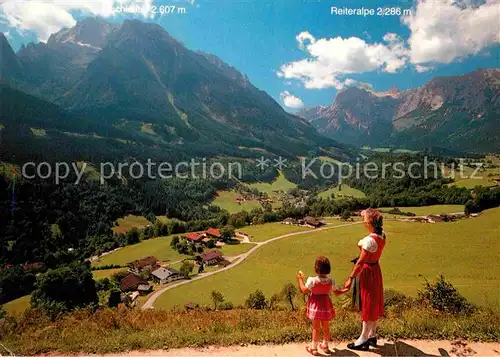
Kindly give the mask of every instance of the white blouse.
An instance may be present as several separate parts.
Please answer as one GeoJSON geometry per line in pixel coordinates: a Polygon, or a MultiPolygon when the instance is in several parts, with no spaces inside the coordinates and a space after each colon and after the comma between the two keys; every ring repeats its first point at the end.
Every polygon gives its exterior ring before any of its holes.
{"type": "MultiPolygon", "coordinates": [[[[370,235],[368,235],[362,239],[358,242],[358,246],[367,251],[371,253],[375,253],[378,249],[378,245],[375,239],[370,235]]],[[[385,233],[378,237],[385,239],[385,233]]]]}
{"type": "Polygon", "coordinates": [[[332,283],[332,286],[335,286],[335,281],[333,278],[329,277],[324,278],[324,277],[315,276],[313,277],[308,277],[308,278],[305,284],[306,288],[307,288],[310,290],[315,286],[319,284],[326,284],[330,282],[332,283]]]}

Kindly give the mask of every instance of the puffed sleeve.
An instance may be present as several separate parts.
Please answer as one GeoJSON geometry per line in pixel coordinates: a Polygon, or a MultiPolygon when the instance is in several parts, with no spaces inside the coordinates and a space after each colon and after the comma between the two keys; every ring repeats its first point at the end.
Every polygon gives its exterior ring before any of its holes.
{"type": "Polygon", "coordinates": [[[370,237],[372,236],[368,236],[359,241],[358,246],[359,246],[363,249],[371,253],[373,253],[377,251],[378,249],[378,245],[374,238],[370,237]]]}
{"type": "Polygon", "coordinates": [[[310,290],[311,289],[313,288],[315,284],[314,285],[315,280],[314,277],[309,277],[306,282],[305,284],[306,288],[310,290]]]}

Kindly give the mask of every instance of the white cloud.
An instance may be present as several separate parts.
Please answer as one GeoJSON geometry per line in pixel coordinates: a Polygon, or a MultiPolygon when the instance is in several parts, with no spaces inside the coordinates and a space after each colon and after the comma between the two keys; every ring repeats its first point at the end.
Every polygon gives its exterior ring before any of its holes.
{"type": "Polygon", "coordinates": [[[432,62],[449,63],[456,59],[475,54],[489,46],[500,42],[500,0],[488,0],[479,6],[473,6],[470,1],[459,2],[452,0],[420,0],[417,4],[415,10],[412,15],[403,19],[403,23],[407,25],[412,32],[408,41],[411,51],[411,62],[415,64],[432,62]]]}
{"type": "Polygon", "coordinates": [[[403,42],[396,34],[387,34],[384,38],[385,43],[379,43],[369,44],[357,37],[344,38],[340,37],[317,39],[308,32],[305,31],[296,36],[299,48],[303,49],[308,54],[308,58],[283,65],[278,72],[278,76],[287,79],[296,79],[302,81],[306,88],[313,88],[317,89],[331,87],[341,88],[345,85],[340,78],[345,74],[368,72],[375,70],[379,70],[392,73],[396,72],[406,65],[408,54],[403,42]]]}
{"type": "Polygon", "coordinates": [[[294,109],[299,109],[304,107],[304,105],[303,101],[299,98],[293,95],[289,92],[285,91],[280,93],[280,97],[283,102],[285,106],[294,109]]]}
{"type": "Polygon", "coordinates": [[[88,15],[107,17],[111,17],[117,14],[115,10],[117,6],[131,6],[139,10],[135,15],[147,17],[151,15],[152,0],[102,0],[98,1],[78,0],[65,1],[53,0],[7,0],[0,4],[0,21],[17,30],[22,34],[24,32],[32,32],[36,34],[40,41],[44,42],[48,40],[49,36],[54,33],[65,27],[73,27],[76,23],[73,13],[77,11],[88,15]]]}
{"type": "Polygon", "coordinates": [[[425,66],[417,64],[416,66],[415,64],[415,70],[420,73],[425,72],[432,70],[432,67],[425,66]]]}

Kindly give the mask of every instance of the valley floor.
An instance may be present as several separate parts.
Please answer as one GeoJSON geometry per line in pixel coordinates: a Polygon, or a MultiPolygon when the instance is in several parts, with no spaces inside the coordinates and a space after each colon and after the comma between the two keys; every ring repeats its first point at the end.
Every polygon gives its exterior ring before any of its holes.
{"type": "MultiPolygon", "coordinates": [[[[439,340],[432,341],[420,340],[406,340],[390,341],[379,341],[378,348],[371,348],[369,352],[352,351],[346,348],[346,342],[331,342],[329,354],[321,353],[325,356],[440,356],[498,356],[500,352],[500,343],[487,343],[439,340]]],[[[115,354],[91,355],[95,357],[103,356],[108,357],[146,357],[159,356],[192,357],[229,356],[233,357],[266,356],[284,356],[288,357],[311,356],[305,350],[305,343],[294,343],[283,345],[264,345],[258,346],[254,345],[244,346],[198,348],[187,348],[163,350],[137,351],[115,354]]],[[[50,354],[46,356],[54,357],[63,355],[50,354]]]]}

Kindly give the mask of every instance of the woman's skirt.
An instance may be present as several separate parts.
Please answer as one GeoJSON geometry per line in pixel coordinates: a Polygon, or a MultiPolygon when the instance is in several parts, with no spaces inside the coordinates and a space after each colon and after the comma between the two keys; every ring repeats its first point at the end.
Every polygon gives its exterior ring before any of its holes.
{"type": "Polygon", "coordinates": [[[384,316],[384,306],[383,283],[381,270],[379,263],[369,264],[367,263],[363,265],[363,269],[358,277],[359,281],[359,285],[361,318],[362,321],[375,321],[379,318],[384,316]]]}
{"type": "Polygon", "coordinates": [[[306,316],[311,320],[318,320],[329,321],[333,319],[335,315],[335,313],[332,302],[329,295],[315,295],[311,294],[308,299],[306,306],[306,316]]]}

